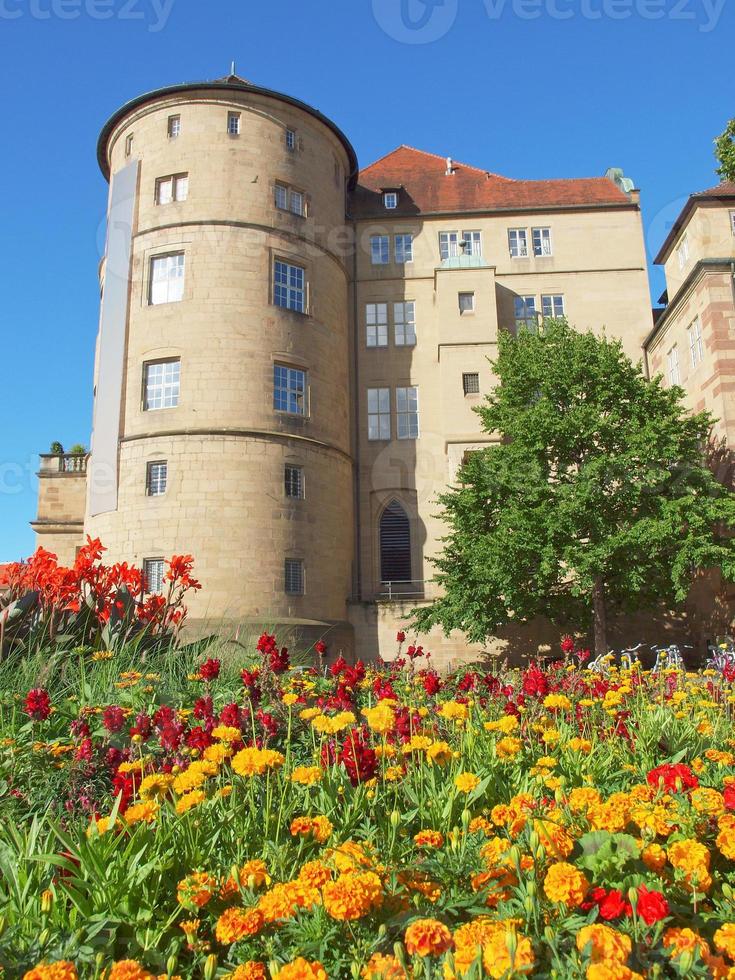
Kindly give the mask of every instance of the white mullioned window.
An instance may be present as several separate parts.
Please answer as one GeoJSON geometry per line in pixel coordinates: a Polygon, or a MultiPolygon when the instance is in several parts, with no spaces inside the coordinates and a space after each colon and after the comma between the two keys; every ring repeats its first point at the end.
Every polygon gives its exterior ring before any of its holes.
{"type": "Polygon", "coordinates": [[[532,238],[533,252],[534,256],[540,257],[552,255],[551,229],[547,227],[532,228],[532,238]]]}
{"type": "Polygon", "coordinates": [[[416,343],[416,334],[415,301],[403,301],[394,303],[393,307],[394,321],[394,341],[396,346],[414,346],[416,343]]]}
{"type": "Polygon", "coordinates": [[[399,234],[394,236],[394,254],[396,264],[402,264],[411,263],[413,260],[413,234],[399,234]]]}
{"type": "Polygon", "coordinates": [[[187,201],[188,195],[189,178],[187,174],[179,174],[160,178],[156,182],[155,203],[158,205],[163,205],[175,202],[187,201]]]}
{"type": "Polygon", "coordinates": [[[542,314],[545,319],[552,318],[561,318],[565,316],[564,297],[560,294],[554,294],[550,295],[541,295],[542,314]]]}
{"type": "Polygon", "coordinates": [[[143,575],[145,592],[151,594],[159,594],[163,591],[164,579],[165,563],[163,558],[146,558],[143,563],[143,575]]]}
{"type": "Polygon", "coordinates": [[[295,131],[291,129],[286,129],[285,136],[285,142],[286,148],[290,151],[294,151],[297,146],[297,139],[295,131]]]}
{"type": "Polygon", "coordinates": [[[144,366],[144,392],[143,407],[145,411],[157,410],[177,407],[179,403],[180,389],[180,361],[178,360],[147,362],[144,366]]]}
{"type": "Polygon", "coordinates": [[[234,112],[229,112],[227,119],[227,131],[230,136],[239,136],[241,129],[241,118],[240,113],[234,112]]]}
{"type": "Polygon", "coordinates": [[[683,270],[689,259],[689,243],[688,236],[686,233],[682,238],[677,248],[677,253],[679,269],[683,270]]]}
{"type": "Polygon", "coordinates": [[[388,303],[368,303],[365,308],[366,312],[366,343],[368,347],[386,347],[388,344],[388,303]]]}
{"type": "Polygon", "coordinates": [[[396,209],[398,205],[398,196],[397,192],[386,192],[383,196],[383,201],[385,209],[396,209]]]}
{"type": "Polygon", "coordinates": [[[390,240],[388,235],[375,235],[370,238],[371,261],[373,265],[377,265],[388,264],[390,257],[390,240]]]}
{"type": "Polygon", "coordinates": [[[284,589],[286,594],[295,595],[304,595],[305,589],[304,562],[300,559],[286,558],[284,565],[284,589]]]}
{"type": "Polygon", "coordinates": [[[157,496],[165,494],[167,486],[167,461],[157,461],[147,463],[146,482],[146,491],[149,496],[157,496]]]}
{"type": "Polygon", "coordinates": [[[680,382],[679,358],[677,345],[674,345],[669,351],[667,355],[667,371],[669,383],[671,386],[678,385],[680,382]]]}
{"type": "Polygon", "coordinates": [[[508,232],[509,249],[511,258],[524,258],[528,256],[527,230],[524,228],[510,228],[508,232]]]}
{"type": "Polygon", "coordinates": [[[168,137],[171,139],[177,138],[181,133],[181,115],[173,115],[168,117],[168,122],[167,127],[168,137]]]}
{"type": "Polygon", "coordinates": [[[304,499],[304,485],[303,470],[301,466],[286,465],[284,471],[284,485],[286,497],[294,499],[304,499]]]}
{"type": "Polygon", "coordinates": [[[288,414],[302,416],[307,416],[307,376],[304,370],[276,364],[274,368],[274,410],[288,414]]]}
{"type": "Polygon", "coordinates": [[[396,396],[397,434],[397,439],[417,439],[419,435],[418,392],[417,387],[396,387],[396,396]]]}
{"type": "Polygon", "coordinates": [[[536,301],[535,296],[516,296],[514,299],[514,316],[516,329],[525,329],[531,331],[535,331],[538,326],[538,321],[536,313],[536,301]]]}
{"type": "Polygon", "coordinates": [[[688,328],[687,332],[689,344],[691,363],[692,368],[696,368],[704,359],[704,352],[701,325],[699,317],[697,317],[688,328]]]}
{"type": "Polygon", "coordinates": [[[369,441],[390,440],[391,432],[390,388],[367,388],[368,416],[368,437],[369,441]]]}
{"type": "Polygon", "coordinates": [[[459,233],[455,231],[439,232],[439,242],[440,258],[444,260],[449,258],[456,257],[460,254],[459,233]]]}
{"type": "Polygon", "coordinates": [[[283,184],[276,183],[274,197],[275,206],[282,210],[287,210],[294,214],[302,217],[306,215],[306,201],[305,196],[302,192],[283,184]]]}
{"type": "Polygon", "coordinates": [[[185,276],[185,253],[175,253],[170,255],[155,256],[151,258],[149,304],[156,305],[179,302],[183,299],[185,276]]]}
{"type": "Polygon", "coordinates": [[[280,307],[302,313],[306,313],[306,277],[304,268],[278,259],[274,263],[274,304],[280,307]]]}
{"type": "Polygon", "coordinates": [[[465,244],[464,246],[465,254],[482,257],[482,233],[479,231],[462,231],[462,239],[465,244]]]}

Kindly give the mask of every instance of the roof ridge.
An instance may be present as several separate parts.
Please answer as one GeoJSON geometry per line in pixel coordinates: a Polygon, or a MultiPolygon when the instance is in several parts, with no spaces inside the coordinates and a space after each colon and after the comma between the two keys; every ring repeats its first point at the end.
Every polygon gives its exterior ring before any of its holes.
{"type": "MultiPolygon", "coordinates": [[[[362,173],[369,171],[378,164],[382,162],[402,149],[406,149],[411,151],[440,161],[445,164],[448,157],[412,146],[408,144],[402,143],[361,170],[362,173]]],[[[466,169],[475,171],[484,176],[492,176],[502,180],[513,181],[516,179],[507,177],[480,167],[475,166],[456,159],[452,157],[452,162],[458,166],[466,169]]]]}

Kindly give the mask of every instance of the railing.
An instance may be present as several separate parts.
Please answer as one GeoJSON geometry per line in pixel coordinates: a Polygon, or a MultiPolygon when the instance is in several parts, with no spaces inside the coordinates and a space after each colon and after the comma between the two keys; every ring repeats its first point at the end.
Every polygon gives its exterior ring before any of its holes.
{"type": "Polygon", "coordinates": [[[381,583],[381,590],[378,594],[378,598],[382,598],[390,600],[394,599],[413,598],[424,598],[424,580],[409,580],[405,581],[385,581],[381,583]]]}
{"type": "Polygon", "coordinates": [[[87,467],[88,455],[84,454],[60,453],[61,454],[41,454],[40,460],[41,464],[41,472],[46,473],[81,474],[86,473],[87,467]]]}

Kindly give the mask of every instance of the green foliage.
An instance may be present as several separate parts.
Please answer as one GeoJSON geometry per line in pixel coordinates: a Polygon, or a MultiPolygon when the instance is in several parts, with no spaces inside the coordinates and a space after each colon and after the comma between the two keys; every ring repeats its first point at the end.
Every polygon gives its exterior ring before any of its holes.
{"type": "Polygon", "coordinates": [[[660,378],[648,381],[625,355],[619,342],[572,330],[564,321],[551,321],[540,334],[501,335],[495,371],[500,383],[478,410],[485,431],[498,437],[498,444],[471,454],[459,473],[458,485],[439,497],[450,532],[435,563],[443,597],[413,615],[418,628],[462,629],[471,641],[482,641],[512,620],[524,622],[543,614],[562,626],[588,624],[595,591],[622,611],[654,607],[660,600],[683,601],[696,570],[719,565],[727,579],[735,578],[735,542],[723,532],[735,522],[735,500],[705,467],[702,452],[713,420],[706,412],[690,416],[682,405],[680,388],[664,388],[660,378]]]}
{"type": "Polygon", "coordinates": [[[75,443],[77,444],[72,445],[69,452],[74,455],[86,455],[88,450],[85,445],[80,443],[75,443]]]}
{"type": "Polygon", "coordinates": [[[723,181],[735,182],[735,118],[730,120],[725,130],[715,141],[715,155],[720,165],[717,169],[716,172],[723,181]]]}
{"type": "Polygon", "coordinates": [[[64,453],[64,448],[62,443],[58,441],[53,441],[50,446],[49,453],[54,454],[60,455],[64,453]]]}

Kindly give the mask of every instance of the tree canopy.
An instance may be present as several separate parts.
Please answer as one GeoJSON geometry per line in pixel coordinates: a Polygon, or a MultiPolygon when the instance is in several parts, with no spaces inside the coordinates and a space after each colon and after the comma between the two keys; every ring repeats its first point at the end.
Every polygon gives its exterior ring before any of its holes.
{"type": "Polygon", "coordinates": [[[723,181],[735,182],[735,117],[728,124],[725,130],[715,141],[715,154],[720,165],[716,172],[723,181]]]}

